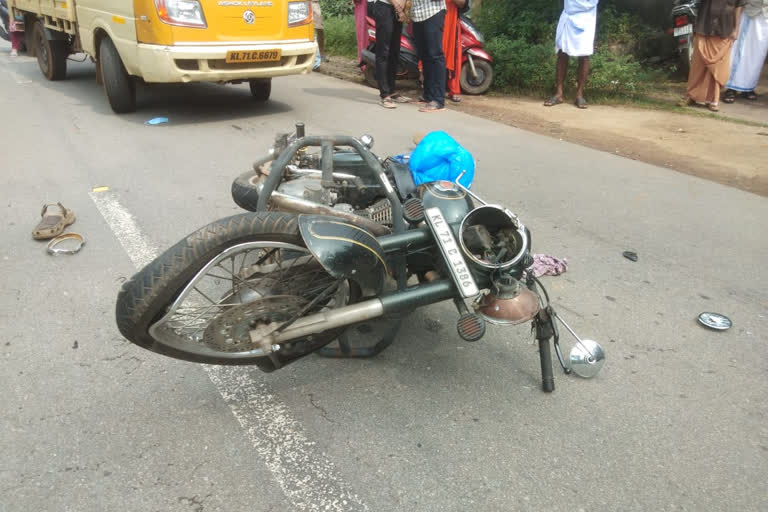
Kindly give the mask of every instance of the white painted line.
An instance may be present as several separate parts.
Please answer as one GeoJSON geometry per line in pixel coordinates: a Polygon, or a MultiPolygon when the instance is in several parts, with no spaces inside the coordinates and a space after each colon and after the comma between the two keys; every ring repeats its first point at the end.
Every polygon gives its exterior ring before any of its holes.
{"type": "MultiPolygon", "coordinates": [[[[302,427],[292,416],[286,405],[271,391],[266,383],[253,381],[249,374],[251,370],[237,367],[203,365],[211,380],[246,433],[253,446],[295,509],[300,511],[327,512],[368,511],[368,507],[355,495],[350,492],[348,486],[339,477],[332,462],[323,454],[317,452],[312,441],[307,438],[302,427]]],[[[90,192],[90,196],[136,267],[141,268],[153,260],[160,253],[139,228],[135,218],[123,207],[113,192],[90,192]]]]}

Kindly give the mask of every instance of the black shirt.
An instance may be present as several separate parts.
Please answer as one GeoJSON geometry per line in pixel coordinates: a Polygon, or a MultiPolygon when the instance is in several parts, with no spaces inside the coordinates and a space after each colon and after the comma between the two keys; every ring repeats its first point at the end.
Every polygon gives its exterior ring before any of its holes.
{"type": "Polygon", "coordinates": [[[744,6],[746,0],[703,0],[699,8],[695,31],[698,35],[711,36],[727,37],[731,36],[735,29],[737,20],[735,14],[735,8],[744,6]]]}

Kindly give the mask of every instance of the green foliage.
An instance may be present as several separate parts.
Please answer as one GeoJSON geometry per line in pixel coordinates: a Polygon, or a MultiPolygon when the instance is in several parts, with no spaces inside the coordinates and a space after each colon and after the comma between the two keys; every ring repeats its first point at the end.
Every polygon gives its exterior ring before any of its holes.
{"type": "Polygon", "coordinates": [[[352,15],[354,11],[354,4],[353,0],[320,0],[320,4],[324,20],[329,18],[347,16],[352,15]]]}
{"type": "Polygon", "coordinates": [[[324,19],[325,47],[325,52],[330,55],[336,55],[356,58],[357,54],[357,48],[355,22],[353,16],[349,15],[340,17],[328,17],[324,19]]]}
{"type": "MultiPolygon", "coordinates": [[[[562,9],[562,0],[483,0],[481,10],[473,16],[487,40],[486,46],[495,60],[495,72],[494,89],[505,91],[519,91],[543,95],[550,94],[554,83],[556,58],[554,40],[557,23],[562,9]]],[[[653,30],[642,24],[636,16],[619,12],[611,0],[602,0],[599,5],[595,55],[591,59],[591,71],[588,86],[590,96],[636,96],[648,89],[654,76],[641,65],[637,56],[645,41],[653,30]]],[[[572,60],[569,84],[575,83],[575,59],[572,60]]]]}

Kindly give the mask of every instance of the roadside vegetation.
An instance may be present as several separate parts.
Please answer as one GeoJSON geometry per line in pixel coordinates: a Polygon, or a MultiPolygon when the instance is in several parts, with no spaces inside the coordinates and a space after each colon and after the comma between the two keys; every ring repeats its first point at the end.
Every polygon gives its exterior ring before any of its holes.
{"type": "MultiPolygon", "coordinates": [[[[485,37],[487,49],[494,58],[495,77],[492,92],[527,94],[543,97],[551,93],[554,80],[556,58],[554,47],[556,27],[562,8],[562,0],[483,0],[482,7],[472,12],[472,17],[485,37]]],[[[675,70],[674,66],[659,65],[657,56],[665,37],[660,29],[646,25],[637,16],[617,10],[612,0],[602,0],[599,8],[595,54],[591,60],[591,70],[588,88],[590,98],[637,99],[645,97],[659,83],[668,80],[675,70]]],[[[356,57],[355,27],[352,14],[353,2],[349,0],[321,0],[325,22],[326,52],[330,55],[356,57]]],[[[569,75],[568,87],[575,88],[575,61],[569,75]]]]}

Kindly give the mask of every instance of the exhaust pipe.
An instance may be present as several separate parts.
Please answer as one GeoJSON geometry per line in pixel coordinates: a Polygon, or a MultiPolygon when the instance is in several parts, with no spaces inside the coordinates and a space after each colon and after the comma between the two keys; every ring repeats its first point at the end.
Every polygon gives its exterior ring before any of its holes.
{"type": "Polygon", "coordinates": [[[254,343],[267,349],[280,350],[275,346],[295,339],[323,332],[328,330],[374,319],[385,315],[411,311],[421,306],[438,302],[454,297],[457,292],[452,281],[443,280],[391,293],[380,298],[369,299],[363,302],[328,311],[317,313],[298,319],[284,330],[279,332],[264,333],[261,327],[250,331],[251,338],[254,343]]]}
{"type": "Polygon", "coordinates": [[[303,213],[324,215],[338,217],[368,230],[375,236],[379,236],[391,234],[391,230],[387,227],[355,214],[334,209],[328,206],[304,199],[291,196],[274,190],[269,200],[277,210],[294,213],[303,213]]]}

